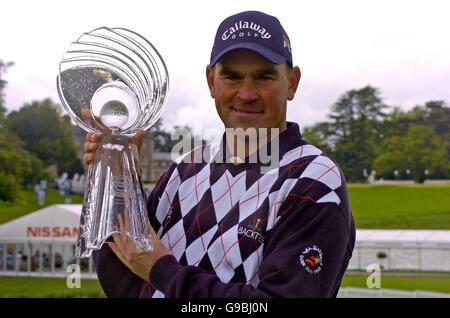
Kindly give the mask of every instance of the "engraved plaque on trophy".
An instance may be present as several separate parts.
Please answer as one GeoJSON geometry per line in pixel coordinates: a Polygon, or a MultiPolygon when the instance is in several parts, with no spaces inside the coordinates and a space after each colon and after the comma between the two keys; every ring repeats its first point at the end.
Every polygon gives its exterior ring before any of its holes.
{"type": "Polygon", "coordinates": [[[138,131],[150,128],[159,118],[164,108],[169,82],[166,66],[160,55],[150,42],[138,34],[128,29],[102,27],[81,35],[75,42],[70,44],[59,65],[59,73],[57,77],[57,90],[62,103],[73,120],[87,132],[98,132],[102,137],[93,163],[89,165],[76,249],[76,257],[89,257],[93,250],[98,250],[109,237],[116,233],[126,234],[135,241],[137,247],[142,250],[152,250],[150,227],[141,177],[141,171],[137,147],[130,138],[138,131]]]}

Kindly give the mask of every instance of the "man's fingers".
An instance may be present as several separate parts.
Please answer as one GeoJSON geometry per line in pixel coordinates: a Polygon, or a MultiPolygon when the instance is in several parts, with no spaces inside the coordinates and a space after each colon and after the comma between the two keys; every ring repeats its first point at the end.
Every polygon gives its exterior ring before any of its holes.
{"type": "Polygon", "coordinates": [[[146,131],[144,130],[140,130],[134,135],[133,139],[136,145],[137,145],[139,157],[141,157],[142,148],[143,140],[146,134],[146,131]]]}
{"type": "Polygon", "coordinates": [[[93,162],[95,157],[95,151],[97,150],[99,141],[100,141],[100,135],[94,132],[89,132],[86,136],[85,140],[84,149],[85,153],[83,157],[83,160],[85,164],[89,164],[93,162]]]}
{"type": "Polygon", "coordinates": [[[94,132],[90,132],[88,133],[87,133],[86,137],[86,141],[91,142],[96,142],[100,141],[100,137],[99,134],[98,134],[94,132]]]}
{"type": "Polygon", "coordinates": [[[97,150],[98,146],[98,144],[93,142],[86,142],[84,145],[84,149],[85,153],[83,157],[84,162],[87,164],[89,164],[94,161],[95,157],[95,151],[97,150]]]}
{"type": "MultiPolygon", "coordinates": [[[[121,214],[118,214],[117,216],[119,224],[119,226],[118,230],[122,232],[130,232],[128,228],[127,230],[127,221],[125,218],[125,222],[121,214]]],[[[118,240],[120,240],[120,244],[119,242],[121,248],[129,248],[129,240],[132,240],[125,234],[120,234],[117,236],[119,236],[118,240]]],[[[117,230],[117,225],[116,228],[117,230]]]]}
{"type": "Polygon", "coordinates": [[[125,210],[124,213],[124,230],[131,233],[131,229],[129,215],[127,210],[125,210]]]}
{"type": "Polygon", "coordinates": [[[85,164],[89,164],[93,162],[95,158],[95,157],[94,153],[85,153],[83,157],[83,162],[84,160],[85,164]]]}
{"type": "MultiPolygon", "coordinates": [[[[125,240],[122,234],[113,234],[112,236],[115,244],[119,251],[123,251],[123,255],[127,252],[125,249],[125,240]]],[[[115,231],[119,231],[119,229],[116,224],[114,227],[115,231]]]]}
{"type": "Polygon", "coordinates": [[[119,225],[119,231],[124,231],[124,224],[123,219],[121,214],[117,214],[118,221],[119,225]]]}
{"type": "Polygon", "coordinates": [[[152,241],[156,240],[154,239],[159,239],[157,236],[157,235],[152,226],[150,226],[150,230],[152,241]]]}
{"type": "Polygon", "coordinates": [[[129,268],[130,268],[130,265],[126,258],[122,255],[121,251],[116,244],[112,242],[108,242],[108,245],[114,253],[120,260],[121,262],[129,268]]]}
{"type": "MultiPolygon", "coordinates": [[[[84,147],[85,154],[83,158],[84,162],[88,164],[92,163],[95,157],[92,153],[95,153],[98,148],[99,144],[101,138],[100,135],[94,132],[90,132],[86,134],[86,135],[84,147]]],[[[133,140],[136,144],[138,148],[139,155],[140,155],[142,147],[143,140],[146,134],[146,130],[140,130],[134,135],[133,140]]]]}
{"type": "Polygon", "coordinates": [[[93,152],[95,152],[97,150],[98,146],[98,144],[93,142],[85,142],[84,147],[84,151],[88,153],[93,152]]]}
{"type": "Polygon", "coordinates": [[[146,134],[146,131],[144,130],[139,130],[134,136],[133,138],[136,144],[138,145],[142,144],[144,138],[146,134]]]}
{"type": "Polygon", "coordinates": [[[95,120],[94,121],[94,117],[91,112],[90,109],[82,109],[81,112],[82,117],[89,121],[100,129],[103,133],[107,133],[111,131],[110,130],[104,126],[99,118],[100,117],[95,116],[95,120]]]}
{"type": "Polygon", "coordinates": [[[95,123],[95,121],[94,120],[91,112],[90,109],[82,109],[81,112],[82,117],[89,121],[93,123],[95,123]]]}

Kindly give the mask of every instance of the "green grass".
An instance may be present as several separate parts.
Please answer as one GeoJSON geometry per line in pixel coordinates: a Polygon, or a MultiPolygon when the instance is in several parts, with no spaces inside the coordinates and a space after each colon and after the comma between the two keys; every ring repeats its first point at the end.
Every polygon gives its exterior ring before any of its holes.
{"type": "Polygon", "coordinates": [[[422,185],[418,184],[410,185],[379,185],[349,184],[348,187],[350,201],[357,229],[450,229],[450,184],[436,185],[422,185]]]}
{"type": "Polygon", "coordinates": [[[0,277],[0,298],[78,298],[83,297],[94,298],[105,297],[104,293],[98,281],[97,280],[83,279],[81,281],[81,288],[67,288],[66,279],[56,278],[40,278],[18,277],[0,277]]]}
{"type": "MultiPolygon", "coordinates": [[[[80,297],[97,298],[105,297],[103,290],[97,280],[81,280],[81,288],[68,288],[66,284],[66,279],[54,278],[0,277],[0,298],[76,298],[80,297]]],[[[420,276],[412,277],[384,276],[381,273],[381,288],[405,290],[423,290],[447,293],[450,293],[450,277],[424,277],[420,276]]],[[[345,275],[342,282],[341,287],[356,287],[367,288],[366,284],[367,276],[361,276],[345,275]]]]}
{"type": "Polygon", "coordinates": [[[0,224],[7,222],[11,220],[22,216],[29,213],[50,205],[56,204],[60,204],[64,203],[66,198],[70,198],[72,201],[72,203],[82,203],[83,199],[83,195],[69,195],[62,197],[59,194],[58,190],[54,189],[48,189],[47,192],[44,206],[38,206],[38,200],[35,198],[34,191],[26,190],[21,190],[20,193],[21,198],[19,202],[12,203],[0,200],[0,224]]]}
{"type": "MultiPolygon", "coordinates": [[[[450,277],[429,277],[417,276],[413,277],[395,276],[384,276],[381,273],[381,288],[405,290],[415,291],[416,290],[422,290],[446,293],[450,293],[450,277]]],[[[366,279],[367,281],[367,276],[361,276],[345,275],[342,282],[341,287],[354,287],[367,288],[366,279]]]]}
{"type": "MultiPolygon", "coordinates": [[[[363,229],[450,229],[450,184],[436,185],[384,185],[348,184],[350,201],[357,228],[363,229]]],[[[9,203],[0,200],[0,224],[34,211],[40,209],[32,191],[21,191],[22,200],[18,203],[9,203]]],[[[82,203],[83,195],[71,195],[64,197],[60,197],[58,191],[54,189],[48,189],[45,205],[63,203],[66,197],[72,198],[72,203],[82,203]]]]}
{"type": "MultiPolygon", "coordinates": [[[[357,228],[362,229],[450,229],[450,184],[440,185],[382,185],[348,184],[351,205],[357,228]]],[[[104,297],[104,294],[97,280],[82,280],[80,289],[69,289],[66,285],[66,279],[48,278],[26,278],[0,277],[0,297],[59,297],[104,297]]],[[[386,288],[412,290],[425,290],[450,293],[450,277],[423,277],[385,276],[381,275],[381,287],[386,288]]],[[[0,224],[34,211],[40,209],[32,191],[21,191],[22,199],[20,203],[8,203],[0,200],[0,224]]],[[[367,276],[357,276],[345,275],[341,286],[366,287],[367,276]]],[[[48,189],[45,205],[64,203],[65,197],[60,197],[58,191],[54,189],[48,189]]],[[[69,195],[73,203],[82,203],[83,197],[79,195],[69,195]]]]}

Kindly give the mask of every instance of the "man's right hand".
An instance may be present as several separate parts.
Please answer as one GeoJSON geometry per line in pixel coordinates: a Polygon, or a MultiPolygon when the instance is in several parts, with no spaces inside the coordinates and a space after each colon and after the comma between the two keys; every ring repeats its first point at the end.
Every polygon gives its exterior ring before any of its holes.
{"type": "MultiPolygon", "coordinates": [[[[84,149],[85,153],[83,157],[84,164],[89,164],[93,162],[95,157],[95,153],[99,145],[101,139],[99,134],[93,132],[89,132],[86,136],[86,140],[84,145],[84,149]]],[[[139,157],[141,157],[141,153],[143,140],[146,134],[145,130],[139,130],[133,137],[133,142],[137,145],[138,149],[139,157]]]]}
{"type": "Polygon", "coordinates": [[[100,135],[93,132],[89,132],[86,136],[86,140],[84,145],[84,149],[85,153],[84,152],[83,160],[85,164],[89,164],[92,163],[95,157],[95,153],[98,147],[100,140],[100,135]]]}

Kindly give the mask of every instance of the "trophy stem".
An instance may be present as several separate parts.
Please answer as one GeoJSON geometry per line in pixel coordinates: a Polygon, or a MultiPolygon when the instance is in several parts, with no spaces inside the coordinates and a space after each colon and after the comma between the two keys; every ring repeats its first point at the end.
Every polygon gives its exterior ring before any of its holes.
{"type": "Polygon", "coordinates": [[[151,234],[145,197],[141,180],[141,171],[137,148],[130,138],[122,135],[108,134],[102,136],[93,164],[90,165],[83,204],[76,250],[76,256],[81,257],[89,257],[93,250],[98,250],[111,235],[118,233],[125,234],[135,241],[137,248],[143,250],[152,250],[151,234]]]}

